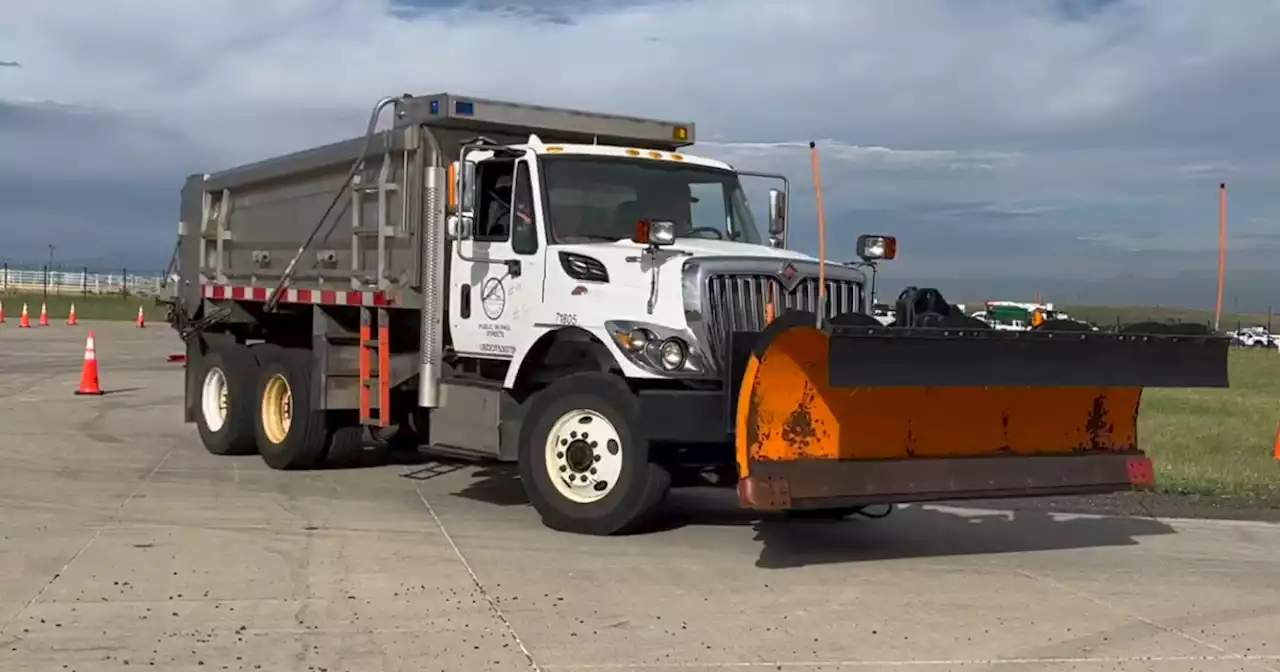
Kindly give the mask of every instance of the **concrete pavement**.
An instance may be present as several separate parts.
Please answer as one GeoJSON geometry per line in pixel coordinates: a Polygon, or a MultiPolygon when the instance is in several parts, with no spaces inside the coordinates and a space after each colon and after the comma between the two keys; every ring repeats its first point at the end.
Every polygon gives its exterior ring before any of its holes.
{"type": "Polygon", "coordinates": [[[0,670],[469,670],[1078,670],[1170,671],[1280,670],[1280,527],[1266,524],[1018,514],[939,507],[908,507],[885,519],[835,523],[763,520],[735,509],[730,492],[679,492],[668,525],[652,534],[622,538],[576,537],[542,528],[509,469],[440,463],[384,464],[354,456],[343,469],[288,473],[271,471],[256,457],[215,457],[203,451],[193,426],[180,422],[181,366],[164,361],[180,344],[167,325],[87,324],[23,330],[0,324],[0,670]],[[105,397],[75,397],[85,334],[95,328],[105,397]]]}

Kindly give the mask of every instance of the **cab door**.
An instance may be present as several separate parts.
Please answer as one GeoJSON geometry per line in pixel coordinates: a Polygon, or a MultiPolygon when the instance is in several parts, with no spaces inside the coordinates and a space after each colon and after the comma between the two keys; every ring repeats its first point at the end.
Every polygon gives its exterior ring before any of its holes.
{"type": "Polygon", "coordinates": [[[454,349],[459,355],[495,359],[512,359],[519,348],[528,343],[542,292],[544,265],[540,252],[545,247],[538,221],[539,199],[535,198],[531,153],[516,158],[497,155],[479,162],[476,167],[472,232],[470,236],[455,242],[450,274],[451,292],[455,300],[450,301],[449,316],[454,349]]]}

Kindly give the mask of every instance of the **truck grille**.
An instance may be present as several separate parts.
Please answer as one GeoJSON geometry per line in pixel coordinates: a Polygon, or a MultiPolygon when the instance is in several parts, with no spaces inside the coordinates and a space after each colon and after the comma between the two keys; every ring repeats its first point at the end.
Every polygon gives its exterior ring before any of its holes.
{"type": "MultiPolygon", "coordinates": [[[[778,278],[770,274],[717,274],[708,276],[705,297],[710,355],[722,372],[725,363],[728,334],[734,331],[762,331],[765,326],[765,305],[771,289],[775,304],[776,316],[791,310],[818,312],[818,278],[811,277],[801,280],[791,292],[786,291],[778,278]]],[[[826,279],[827,316],[860,311],[860,287],[856,281],[826,279]]]]}

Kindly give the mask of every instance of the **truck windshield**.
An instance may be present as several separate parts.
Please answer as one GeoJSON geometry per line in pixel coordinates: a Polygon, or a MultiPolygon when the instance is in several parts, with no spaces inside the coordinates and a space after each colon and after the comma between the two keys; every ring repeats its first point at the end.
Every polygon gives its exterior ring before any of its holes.
{"type": "Polygon", "coordinates": [[[761,239],[737,175],[730,171],[657,160],[575,155],[541,157],[542,179],[550,238],[557,242],[612,241],[631,238],[638,221],[644,219],[673,221],[678,237],[693,237],[759,244],[761,239]]]}

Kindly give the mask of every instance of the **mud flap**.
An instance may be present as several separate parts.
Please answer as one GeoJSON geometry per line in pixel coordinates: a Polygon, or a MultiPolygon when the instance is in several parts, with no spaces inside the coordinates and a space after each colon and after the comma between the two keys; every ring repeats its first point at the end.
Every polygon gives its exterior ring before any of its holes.
{"type": "Polygon", "coordinates": [[[760,334],[745,365],[737,398],[735,427],[740,499],[746,507],[766,509],[987,497],[1104,492],[1151,485],[1151,464],[1137,447],[1137,419],[1142,390],[1146,386],[1225,387],[1228,341],[1210,334],[1011,332],[934,328],[907,329],[869,326],[816,328],[812,314],[787,313],[760,334]]]}

